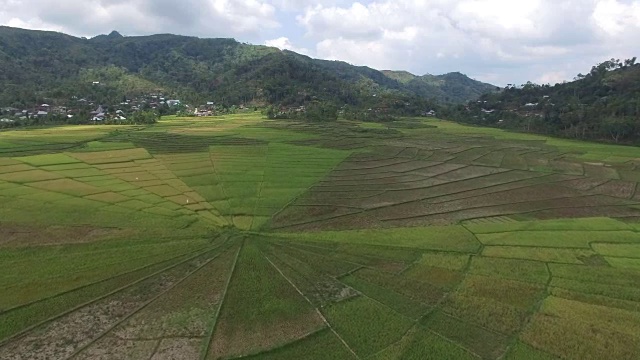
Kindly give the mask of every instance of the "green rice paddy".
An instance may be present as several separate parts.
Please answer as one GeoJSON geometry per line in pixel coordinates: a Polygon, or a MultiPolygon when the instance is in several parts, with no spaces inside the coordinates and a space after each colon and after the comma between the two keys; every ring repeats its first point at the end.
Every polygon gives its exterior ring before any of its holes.
{"type": "Polygon", "coordinates": [[[0,327],[0,359],[534,359],[638,359],[640,355],[640,193],[640,149],[555,139],[433,120],[407,119],[386,125],[344,121],[322,124],[264,120],[258,113],[211,118],[167,118],[152,126],[74,126],[0,131],[0,327]]]}

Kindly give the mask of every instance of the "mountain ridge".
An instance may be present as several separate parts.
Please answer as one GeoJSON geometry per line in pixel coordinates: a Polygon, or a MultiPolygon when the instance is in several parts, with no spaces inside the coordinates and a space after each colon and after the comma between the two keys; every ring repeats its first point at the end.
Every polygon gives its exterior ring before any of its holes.
{"type": "MultiPolygon", "coordinates": [[[[0,26],[0,104],[36,102],[40,99],[53,99],[84,95],[77,89],[87,89],[86,72],[108,73],[120,77],[111,67],[122,69],[126,76],[137,80],[127,84],[145,83],[144,91],[152,84],[193,102],[209,100],[229,104],[271,104],[296,105],[315,100],[358,106],[369,106],[372,96],[386,97],[405,102],[415,99],[443,102],[460,103],[476,99],[483,92],[497,90],[494,86],[473,80],[462,74],[424,75],[405,83],[367,66],[354,66],[342,61],[316,59],[290,51],[259,45],[244,44],[230,38],[205,38],[168,34],[157,34],[145,36],[123,36],[117,31],[87,39],[56,32],[32,30],[0,26]]],[[[133,96],[144,89],[118,87],[106,77],[105,82],[110,88],[102,92],[111,99],[126,96],[133,96]]]]}

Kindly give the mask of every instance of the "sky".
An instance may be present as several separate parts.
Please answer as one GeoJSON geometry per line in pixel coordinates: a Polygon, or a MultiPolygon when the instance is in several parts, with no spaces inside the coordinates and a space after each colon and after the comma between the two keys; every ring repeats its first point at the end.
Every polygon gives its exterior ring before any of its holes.
{"type": "Polygon", "coordinates": [[[243,42],[272,46],[297,52],[317,58],[345,61],[355,65],[364,65],[383,70],[405,70],[418,75],[459,71],[475,79],[502,86],[530,81],[542,84],[570,81],[579,73],[587,73],[593,65],[612,58],[623,59],[640,56],[640,0],[365,0],[359,1],[333,0],[6,0],[0,0],[0,24],[15,27],[58,31],[77,36],[91,37],[116,30],[126,36],[169,33],[210,38],[231,37],[243,42]]]}

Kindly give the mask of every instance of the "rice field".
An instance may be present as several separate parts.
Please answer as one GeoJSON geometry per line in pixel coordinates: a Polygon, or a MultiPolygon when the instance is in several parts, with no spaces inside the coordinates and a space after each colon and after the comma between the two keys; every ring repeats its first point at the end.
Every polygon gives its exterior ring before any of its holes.
{"type": "Polygon", "coordinates": [[[407,119],[394,123],[375,124],[341,121],[331,125],[265,120],[258,113],[211,118],[166,118],[152,126],[71,126],[0,131],[0,320],[0,359],[557,359],[638,359],[640,355],[640,220],[640,152],[639,148],[586,143],[461,125],[439,120],[407,119]]]}

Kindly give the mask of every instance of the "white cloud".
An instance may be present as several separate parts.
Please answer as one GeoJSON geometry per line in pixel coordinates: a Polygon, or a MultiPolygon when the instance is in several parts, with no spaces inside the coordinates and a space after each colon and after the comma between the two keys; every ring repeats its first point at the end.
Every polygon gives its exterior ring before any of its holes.
{"type": "Polygon", "coordinates": [[[279,38],[268,40],[264,43],[266,46],[273,47],[283,50],[288,50],[305,55],[311,55],[310,49],[304,48],[300,48],[293,45],[289,38],[285,37],[279,37],[279,38]]]}
{"type": "Polygon", "coordinates": [[[613,56],[617,57],[634,56],[627,52],[640,50],[640,37],[632,36],[640,25],[640,0],[531,0],[523,1],[501,0],[376,0],[367,4],[357,3],[346,6],[317,6],[308,8],[296,20],[305,30],[306,37],[316,43],[318,56],[377,67],[405,69],[419,73],[461,71],[480,78],[491,79],[500,84],[538,79],[550,82],[561,80],[560,76],[573,77],[572,73],[585,71],[597,62],[613,56]]]}
{"type": "Polygon", "coordinates": [[[562,71],[551,71],[553,72],[549,72],[545,73],[541,76],[536,79],[535,82],[541,84],[549,84],[554,85],[558,83],[561,83],[562,81],[567,80],[567,77],[576,76],[574,75],[568,75],[566,72],[562,71]]]}
{"type": "Polygon", "coordinates": [[[9,24],[35,29],[55,29],[78,35],[92,36],[117,29],[130,34],[175,33],[213,37],[224,37],[257,34],[266,29],[276,28],[280,25],[276,20],[276,8],[266,0],[124,0],[89,0],[85,1],[67,0],[0,0],[0,23],[9,24]]]}
{"type": "Polygon", "coordinates": [[[157,33],[174,33],[207,37],[234,37],[324,58],[343,60],[357,65],[406,70],[421,74],[461,71],[477,78],[503,84],[538,79],[556,80],[562,73],[569,79],[578,73],[588,71],[593,64],[612,57],[625,58],[639,55],[640,45],[640,0],[349,0],[47,0],[0,0],[0,23],[13,26],[60,31],[82,36],[91,36],[117,29],[127,36],[157,33]]]}
{"type": "Polygon", "coordinates": [[[599,1],[595,7],[593,14],[593,18],[598,26],[607,34],[611,36],[615,36],[627,31],[631,28],[637,30],[640,26],[640,2],[635,1],[631,3],[626,3],[615,0],[606,0],[602,1],[599,1]]]}

